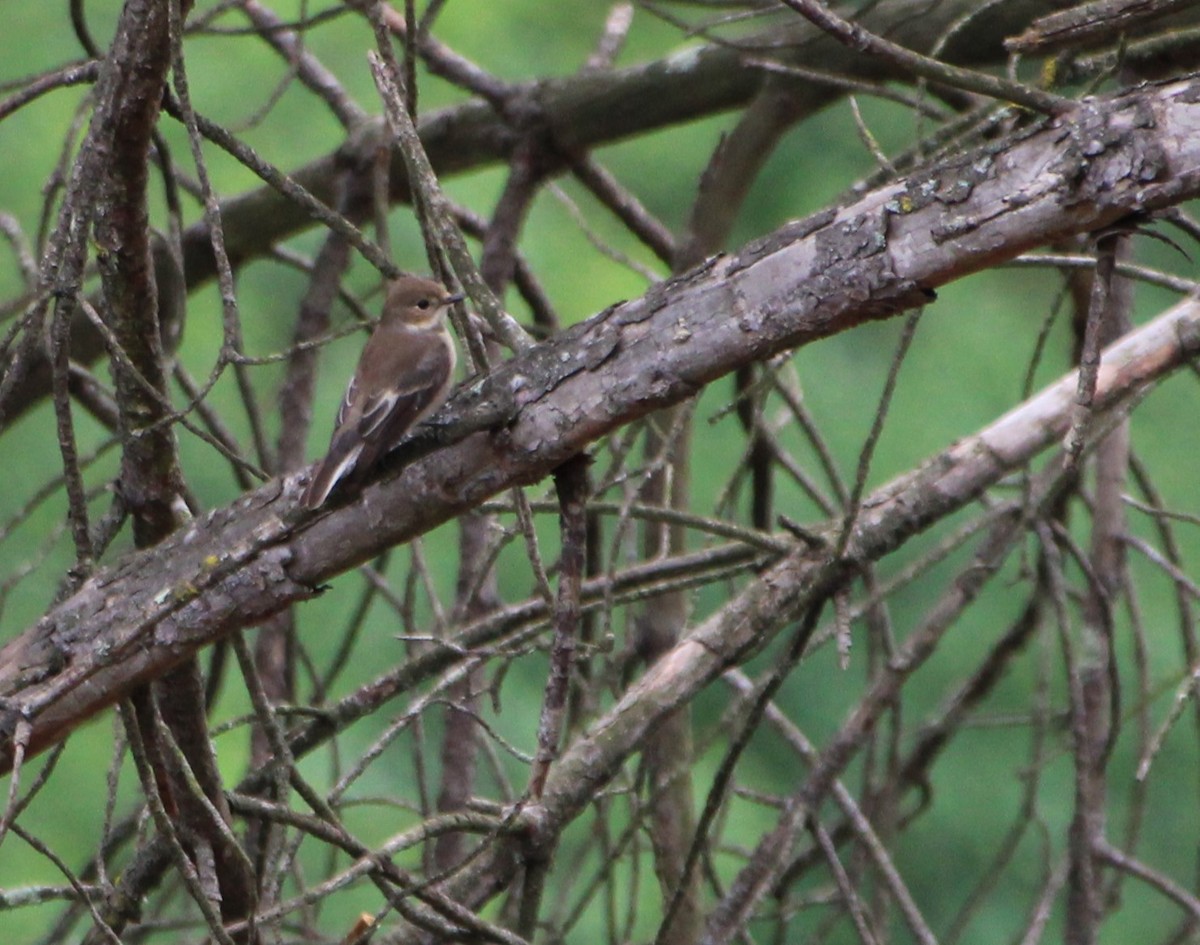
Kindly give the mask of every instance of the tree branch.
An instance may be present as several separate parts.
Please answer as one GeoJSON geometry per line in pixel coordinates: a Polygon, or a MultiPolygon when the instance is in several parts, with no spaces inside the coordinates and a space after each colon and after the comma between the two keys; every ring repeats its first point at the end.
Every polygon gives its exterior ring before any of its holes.
{"type": "MultiPolygon", "coordinates": [[[[303,476],[275,481],[192,524],[153,549],[96,572],[82,587],[0,651],[1,769],[8,770],[13,729],[21,716],[32,723],[31,754],[55,742],[80,721],[224,635],[318,593],[320,582],[471,508],[500,490],[538,480],[599,437],[654,410],[677,402],[738,367],[925,302],[932,288],[1071,232],[1093,231],[1131,213],[1161,208],[1200,193],[1200,81],[1178,82],[1111,100],[1095,100],[1034,132],[869,194],[851,205],[794,223],[732,255],[717,259],[590,319],[502,365],[488,379],[461,389],[427,432],[355,501],[313,519],[296,511],[303,476]],[[450,445],[415,460],[438,439],[450,445]]],[[[1200,344],[1191,303],[1115,346],[1097,378],[1096,409],[1175,366],[1200,344]]],[[[1035,402],[1021,418],[1044,446],[1056,433],[1035,402]]],[[[1022,460],[1006,441],[986,447],[992,465],[1006,467],[1022,460]]],[[[878,511],[865,502],[858,528],[869,528],[878,511]]]]}
{"type": "MultiPolygon", "coordinates": [[[[581,74],[513,86],[514,94],[535,97],[559,147],[580,152],[643,133],[743,106],[758,94],[766,77],[760,63],[768,54],[782,62],[864,79],[897,78],[887,63],[870,56],[852,56],[835,39],[791,14],[787,22],[776,24],[768,34],[744,38],[744,46],[714,43],[626,69],[581,74]]],[[[1004,61],[1001,39],[1026,27],[1029,16],[1057,8],[1047,0],[1037,9],[1018,9],[1016,4],[997,4],[981,11],[976,0],[946,0],[931,6],[923,0],[896,0],[876,5],[858,21],[875,34],[922,53],[931,53],[936,38],[952,32],[954,37],[942,54],[947,60],[977,66],[1004,61]]],[[[427,115],[419,127],[424,148],[439,179],[506,160],[521,135],[486,102],[478,100],[427,115]]],[[[273,251],[279,242],[314,225],[309,211],[269,185],[223,201],[220,208],[230,259],[235,266],[273,251]]],[[[287,177],[326,205],[335,199],[336,180],[345,164],[373,156],[383,136],[382,120],[362,122],[337,150],[290,172],[287,177]]],[[[7,424],[50,392],[50,372],[44,355],[24,369],[19,382],[0,396],[0,424],[7,424]]],[[[184,232],[182,250],[189,289],[214,278],[216,269],[208,226],[201,221],[184,232]]],[[[103,353],[103,341],[83,318],[72,322],[71,356],[79,363],[89,364],[103,353]]],[[[392,200],[410,200],[403,155],[393,148],[391,167],[392,200]]],[[[841,93],[797,78],[796,85],[813,108],[841,93]]],[[[166,246],[155,246],[156,282],[163,284],[166,246]]],[[[159,312],[165,331],[171,319],[159,312]]],[[[1200,19],[1200,7],[1187,20],[1200,19]]]]}

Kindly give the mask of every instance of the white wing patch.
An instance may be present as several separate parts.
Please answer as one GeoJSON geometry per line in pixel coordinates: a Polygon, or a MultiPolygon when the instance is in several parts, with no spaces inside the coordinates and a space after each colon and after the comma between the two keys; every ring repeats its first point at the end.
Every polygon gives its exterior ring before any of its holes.
{"type": "Polygon", "coordinates": [[[335,423],[335,429],[343,426],[350,412],[352,405],[357,393],[357,375],[351,377],[339,408],[335,423]]]}
{"type": "Polygon", "coordinates": [[[360,435],[365,438],[372,436],[389,417],[399,397],[399,392],[393,388],[381,396],[374,398],[364,407],[359,426],[360,435]]]}

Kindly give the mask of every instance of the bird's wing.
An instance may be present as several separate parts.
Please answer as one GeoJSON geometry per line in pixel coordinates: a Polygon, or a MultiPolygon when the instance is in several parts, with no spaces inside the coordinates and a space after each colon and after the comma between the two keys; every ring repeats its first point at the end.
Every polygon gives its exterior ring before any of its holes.
{"type": "Polygon", "coordinates": [[[337,422],[327,455],[318,468],[303,500],[309,508],[319,507],[337,483],[357,469],[367,469],[396,445],[407,431],[441,403],[449,389],[453,374],[455,351],[448,337],[436,335],[429,338],[413,338],[405,348],[396,351],[390,372],[395,381],[378,389],[374,384],[366,388],[356,373],[350,382],[338,413],[337,422]]]}
{"type": "Polygon", "coordinates": [[[335,422],[335,429],[339,429],[344,427],[358,397],[358,378],[356,373],[350,380],[339,407],[335,422]]]}
{"type": "Polygon", "coordinates": [[[454,354],[449,340],[442,335],[422,341],[423,350],[407,365],[394,384],[383,390],[375,392],[364,401],[357,427],[359,435],[366,445],[360,460],[368,466],[395,446],[404,435],[442,402],[449,388],[453,373],[454,354]]]}

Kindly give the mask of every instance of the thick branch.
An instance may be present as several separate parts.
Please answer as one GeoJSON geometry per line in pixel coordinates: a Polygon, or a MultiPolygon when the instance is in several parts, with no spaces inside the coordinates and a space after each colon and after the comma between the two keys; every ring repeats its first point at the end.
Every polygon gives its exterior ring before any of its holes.
{"type": "MultiPolygon", "coordinates": [[[[975,435],[953,445],[920,468],[893,481],[866,497],[844,560],[806,544],[771,567],[732,600],[694,628],[563,754],[548,780],[536,822],[543,834],[553,835],[580,814],[661,721],[729,667],[752,657],[811,604],[825,596],[855,567],[889,553],[924,528],[962,507],[1041,451],[1061,440],[1069,426],[1077,375],[1073,372],[975,435]]],[[[1118,409],[1152,380],[1200,353],[1200,303],[1188,300],[1108,350],[1096,393],[1097,417],[1118,409]]],[[[907,641],[898,661],[877,683],[869,706],[861,702],[845,724],[834,747],[826,750],[823,766],[806,780],[803,799],[823,798],[848,759],[848,751],[870,728],[900,677],[929,654],[933,635],[907,641]]],[[[476,908],[491,893],[479,876],[502,875],[507,849],[499,844],[456,884],[455,896],[476,908]]],[[[965,589],[956,587],[942,606],[949,607],[965,589]]],[[[826,535],[835,539],[839,523],[832,521],[826,535]]]]}
{"type": "MultiPolygon", "coordinates": [[[[933,287],[1067,234],[1097,229],[1133,212],[1164,207],[1200,193],[1200,82],[1181,82],[1111,101],[1096,101],[1017,140],[965,158],[927,175],[874,191],[852,205],[789,225],[768,238],[656,287],[641,298],[613,307],[500,367],[488,379],[460,390],[440,416],[444,448],[386,476],[350,504],[311,521],[296,511],[300,477],[276,481],[193,524],[156,548],[101,571],[0,653],[0,695],[7,708],[0,731],[7,746],[22,713],[33,723],[32,751],[56,741],[79,722],[223,635],[315,594],[321,581],[427,530],[511,486],[537,481],[594,440],[651,411],[677,402],[738,367],[926,301],[933,287]]],[[[1196,343],[1196,332],[1159,341],[1155,354],[1139,354],[1147,378],[1172,368],[1196,343]]],[[[1096,401],[1116,383],[1136,383],[1102,367],[1096,401]]]]}
{"type": "MultiPolygon", "coordinates": [[[[755,63],[769,53],[786,63],[802,63],[807,69],[870,79],[889,77],[888,64],[869,56],[852,54],[826,34],[791,14],[764,36],[747,38],[748,56],[734,46],[706,45],[626,69],[586,73],[515,87],[515,94],[536,97],[556,144],[567,152],[584,150],[745,105],[761,90],[765,72],[755,63]]],[[[980,11],[977,0],[948,0],[931,5],[923,0],[900,0],[876,5],[858,21],[874,33],[922,53],[929,53],[939,36],[954,34],[941,55],[948,61],[977,66],[1003,61],[1002,38],[1026,27],[1029,16],[1057,8],[1051,3],[995,4],[980,11]]],[[[484,101],[475,101],[426,116],[419,128],[424,148],[439,178],[507,160],[520,135],[484,101]]],[[[221,211],[227,251],[234,266],[271,251],[280,241],[314,225],[306,209],[267,186],[222,202],[221,211]]],[[[383,135],[380,122],[369,122],[356,129],[338,150],[290,172],[290,178],[327,205],[334,200],[335,184],[345,159],[373,155],[383,135]]],[[[198,222],[184,233],[183,253],[189,288],[201,284],[216,275],[208,226],[198,222]]],[[[48,394],[50,377],[45,357],[39,359],[23,382],[0,402],[0,416],[5,424],[48,394]]],[[[71,357],[82,364],[92,363],[103,351],[102,340],[84,319],[72,326],[71,357]]],[[[403,156],[394,150],[390,177],[394,200],[409,200],[403,156]]],[[[812,108],[842,93],[800,80],[796,84],[812,108]]],[[[165,247],[156,247],[156,275],[160,288],[170,268],[163,259],[165,247]]],[[[165,330],[172,319],[162,311],[159,316],[165,330]]]]}
{"type": "Polygon", "coordinates": [[[124,444],[120,491],[133,516],[134,539],[141,548],[155,543],[176,526],[175,502],[182,488],[172,430],[161,422],[167,413],[166,380],[159,334],[156,285],[153,276],[147,196],[148,155],[170,59],[167,12],[164,4],[130,4],[126,6],[114,48],[102,70],[96,93],[100,101],[87,141],[99,171],[95,232],[103,289],[105,318],[123,355],[112,359],[124,444]]]}

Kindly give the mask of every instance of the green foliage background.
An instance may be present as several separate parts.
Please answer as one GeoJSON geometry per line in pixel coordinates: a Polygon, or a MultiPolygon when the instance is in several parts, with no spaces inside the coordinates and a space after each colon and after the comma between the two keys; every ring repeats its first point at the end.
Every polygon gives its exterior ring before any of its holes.
{"type": "MultiPolygon", "coordinates": [[[[986,423],[1018,401],[1037,335],[1061,285],[1053,272],[992,270],[946,288],[924,316],[868,481],[875,486],[986,423]]],[[[904,874],[935,929],[944,928],[968,892],[958,878],[979,875],[1014,822],[1030,748],[1027,730],[1002,723],[1029,711],[1042,665],[1056,710],[1066,706],[1057,642],[1049,630],[1021,658],[981,712],[979,727],[958,738],[934,771],[934,809],[914,822],[897,846],[904,874]]],[[[606,5],[568,0],[484,2],[450,2],[436,33],[452,47],[505,79],[520,80],[571,73],[584,61],[601,29],[606,5]]],[[[844,101],[790,133],[757,182],[737,229],[737,243],[822,207],[874,167],[844,101]]],[[[809,405],[845,473],[851,473],[872,418],[901,326],[870,325],[805,349],[795,356],[809,405]]],[[[543,192],[530,215],[521,246],[566,320],[577,320],[645,289],[642,277],[596,253],[562,204],[543,192]]],[[[110,714],[89,724],[72,739],[48,788],[23,817],[27,827],[75,866],[94,848],[100,827],[114,725],[110,714]]],[[[700,173],[733,116],[727,114],[607,147],[597,155],[677,233],[684,226],[700,173]]],[[[968,930],[972,943],[1006,943],[1023,927],[1031,897],[1042,882],[1042,842],[1060,847],[1071,812],[1071,756],[1062,713],[1049,739],[1036,816],[1046,827],[1030,830],[1017,855],[1019,867],[968,930]]],[[[32,232],[67,130],[87,94],[81,88],[56,91],[0,124],[0,205],[32,232]]],[[[196,108],[236,131],[265,104],[287,66],[253,37],[196,36],[186,46],[196,108]]],[[[38,567],[0,599],[0,637],[8,639],[32,624],[49,604],[73,556],[59,492],[0,545],[0,581],[36,562],[38,567]]],[[[1135,417],[1134,440],[1171,507],[1196,513],[1195,379],[1180,376],[1153,394],[1135,417]]],[[[1170,735],[1149,783],[1150,810],[1173,812],[1145,822],[1144,858],[1174,876],[1191,876],[1197,836],[1195,735],[1185,725],[1170,735]]],[[[1023,601],[1015,560],[918,675],[904,706],[907,720],[932,710],[1008,624],[1023,601]]],[[[781,694],[780,705],[817,743],[834,730],[863,689],[868,657],[860,645],[843,671],[829,646],[804,663],[781,694]]],[[[305,277],[271,262],[255,262],[239,272],[238,295],[248,354],[263,356],[286,350],[305,277]]],[[[332,149],[341,130],[308,94],[293,84],[261,123],[240,133],[285,171],[332,149]]],[[[1155,700],[1150,706],[1122,705],[1125,715],[1147,708],[1152,725],[1162,718],[1183,675],[1172,587],[1134,555],[1155,700]]],[[[82,56],[58,4],[8,4],[0,81],[12,80],[82,56]]],[[[5,522],[60,465],[47,402],[26,416],[4,440],[0,522],[5,522]]],[[[709,513],[743,446],[736,419],[725,411],[732,385],[719,381],[700,400],[695,473],[696,511],[709,513]]],[[[364,21],[347,14],[310,33],[308,44],[370,112],[379,110],[364,57],[373,40],[364,21]]],[[[545,660],[531,653],[504,680],[496,726],[523,751],[533,750],[545,660]]],[[[299,628],[319,665],[334,651],[360,579],[346,574],[326,596],[300,608],[299,628]]],[[[1120,916],[1106,927],[1105,942],[1149,940],[1175,923],[1175,910],[1139,884],[1124,883],[1120,916]]],[[[182,358],[194,375],[205,377],[221,343],[220,302],[212,285],[191,295],[182,358]]],[[[803,770],[770,732],[762,732],[741,762],[740,782],[767,793],[787,793],[803,770]]],[[[239,494],[224,462],[204,444],[182,432],[180,442],[188,482],[207,507],[229,503],[239,494]]],[[[357,334],[326,349],[311,457],[323,449],[338,398],[362,342],[357,334]]],[[[368,678],[402,655],[394,616],[377,604],[345,682],[368,678]]],[[[63,881],[52,864],[10,835],[0,855],[0,888],[63,881]]],[[[893,615],[899,637],[921,618],[968,555],[961,552],[895,601],[893,615]]],[[[680,44],[679,32],[639,10],[621,64],[662,56],[680,44]]],[[[895,105],[863,100],[866,122],[887,151],[915,141],[916,120],[895,105]]],[[[505,172],[495,168],[444,181],[453,198],[486,215],[496,200],[505,172]]],[[[602,237],[647,265],[656,265],[571,180],[560,181],[602,237]]],[[[737,800],[726,825],[728,841],[749,847],[774,821],[773,811],[737,800]]],[[[5,942],[32,942],[51,922],[55,906],[10,911],[0,918],[5,942]]],[[[1135,747],[1126,736],[1116,747],[1111,833],[1122,835],[1135,747]]],[[[396,260],[415,271],[426,269],[419,235],[406,207],[392,215],[396,260]]],[[[206,150],[217,192],[229,196],[260,185],[250,173],[210,147],[206,150]]],[[[452,524],[424,542],[432,573],[450,590],[457,556],[452,524]]],[[[532,577],[521,549],[513,546],[501,560],[501,593],[514,602],[531,594],[532,577]]],[[[404,824],[404,813],[367,804],[349,820],[365,839],[386,837],[404,824]]],[[[634,890],[642,897],[635,939],[653,935],[660,906],[647,853],[634,890]]],[[[1048,356],[1035,372],[1040,385],[1067,368],[1070,330],[1062,316],[1051,330],[1048,356]]],[[[219,739],[223,773],[233,784],[244,774],[249,753],[243,728],[219,739]]],[[[393,747],[397,764],[379,766],[359,785],[359,795],[394,793],[406,749],[393,747]]],[[[270,424],[281,368],[271,364],[252,370],[270,424]]],[[[420,87],[423,112],[461,101],[461,94],[427,77],[420,87]]],[[[103,44],[120,7],[112,0],[87,4],[90,27],[103,44]]],[[[726,703],[720,688],[698,702],[697,730],[711,734],[726,703]]],[[[815,521],[816,509],[783,484],[778,509],[799,521],[815,521]]],[[[343,743],[350,757],[389,722],[389,714],[356,727],[343,743]]],[[[225,418],[240,418],[232,375],[226,374],[212,397],[225,418]]],[[[377,905],[372,889],[335,899],[332,908],[348,917],[377,905]]],[[[11,253],[0,254],[0,300],[16,296],[21,288],[11,253]]],[[[716,739],[695,781],[701,802],[725,747],[716,739]]],[[[1138,290],[1139,319],[1157,312],[1172,301],[1161,289],[1138,290]]],[[[943,528],[898,553],[883,569],[892,574],[947,531],[943,528]]],[[[111,450],[86,473],[89,485],[101,485],[116,471],[117,450],[111,450]]],[[[80,411],[78,421],[83,453],[100,446],[106,434],[80,411]]],[[[1142,241],[1137,248],[1146,261],[1180,269],[1171,249],[1142,241]]],[[[177,161],[190,172],[186,139],[166,118],[162,126],[177,161]]],[[[364,294],[378,281],[369,267],[356,262],[347,283],[364,294]]],[[[1123,614],[1118,637],[1124,675],[1132,673],[1133,650],[1123,614]]],[[[248,711],[243,698],[226,695],[214,716],[223,719],[248,711]]],[[[589,915],[577,933],[581,942],[602,935],[602,917],[589,915]]],[[[328,760],[312,758],[304,769],[318,784],[329,781],[328,760]]],[[[555,521],[538,523],[549,561],[556,552],[555,521]]],[[[698,615],[720,604],[721,589],[709,588],[694,603],[698,615]]],[[[1183,532],[1185,561],[1200,552],[1194,528],[1183,532]]],[[[289,244],[311,254],[321,235],[311,231],[289,244]]],[[[120,801],[131,804],[135,779],[126,767],[120,801]]],[[[589,841],[582,822],[560,856],[589,841]]],[[[408,557],[396,553],[389,574],[401,576],[408,557]]],[[[300,16],[303,5],[279,3],[281,16],[300,16]]],[[[188,223],[200,219],[200,208],[187,200],[188,223]]],[[[718,861],[727,882],[737,864],[718,861]]],[[[1136,532],[1152,534],[1135,514],[1136,532]]]]}

